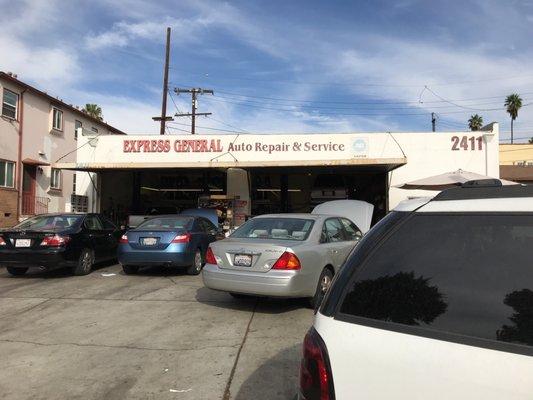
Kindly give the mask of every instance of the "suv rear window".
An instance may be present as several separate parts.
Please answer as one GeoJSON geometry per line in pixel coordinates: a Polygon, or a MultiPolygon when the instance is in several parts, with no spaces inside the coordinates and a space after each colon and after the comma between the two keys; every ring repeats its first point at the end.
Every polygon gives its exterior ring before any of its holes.
{"type": "MultiPolygon", "coordinates": [[[[387,239],[381,244],[355,273],[340,306],[340,316],[344,315],[399,324],[476,338],[533,346],[533,215],[473,214],[428,214],[418,213],[407,220],[387,239]]],[[[347,268],[355,267],[349,258],[347,268]]]]}

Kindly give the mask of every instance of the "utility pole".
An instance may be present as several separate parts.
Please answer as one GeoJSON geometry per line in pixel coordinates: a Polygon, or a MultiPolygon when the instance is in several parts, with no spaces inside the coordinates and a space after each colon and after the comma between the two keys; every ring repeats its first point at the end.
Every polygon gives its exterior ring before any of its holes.
{"type": "Polygon", "coordinates": [[[432,131],[433,132],[437,131],[436,130],[436,115],[433,111],[431,114],[432,131]]]}
{"type": "Polygon", "coordinates": [[[166,45],[166,49],[164,70],[163,87],[162,99],[161,116],[151,118],[155,121],[160,121],[160,136],[165,134],[166,121],[171,121],[174,119],[171,117],[166,115],[167,102],[168,90],[168,78],[169,66],[170,46],[170,42],[171,28],[167,26],[166,45]]]}
{"type": "Polygon", "coordinates": [[[174,91],[178,96],[181,93],[190,93],[192,101],[191,104],[191,113],[176,113],[175,116],[180,117],[187,116],[191,117],[191,134],[195,134],[195,119],[197,115],[207,116],[213,114],[209,112],[199,113],[196,112],[197,108],[197,95],[209,94],[213,95],[214,94],[213,90],[209,89],[196,88],[186,89],[175,88],[174,91]]]}

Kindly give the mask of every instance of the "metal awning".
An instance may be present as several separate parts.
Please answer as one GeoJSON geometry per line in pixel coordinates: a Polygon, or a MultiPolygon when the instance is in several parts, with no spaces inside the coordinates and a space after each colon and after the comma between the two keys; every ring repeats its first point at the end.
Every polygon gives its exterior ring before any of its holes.
{"type": "Polygon", "coordinates": [[[164,163],[160,162],[116,163],[59,163],[53,164],[54,168],[70,170],[97,172],[115,170],[135,170],[158,169],[216,168],[251,168],[300,167],[304,167],[363,166],[367,167],[372,166],[377,167],[381,170],[390,171],[399,167],[407,163],[407,157],[400,158],[357,158],[341,160],[298,160],[270,161],[262,160],[251,162],[225,161],[219,161],[186,163],[180,162],[164,163]]]}
{"type": "Polygon", "coordinates": [[[22,162],[23,164],[37,166],[50,166],[50,163],[43,161],[33,159],[29,158],[25,158],[22,162]]]}

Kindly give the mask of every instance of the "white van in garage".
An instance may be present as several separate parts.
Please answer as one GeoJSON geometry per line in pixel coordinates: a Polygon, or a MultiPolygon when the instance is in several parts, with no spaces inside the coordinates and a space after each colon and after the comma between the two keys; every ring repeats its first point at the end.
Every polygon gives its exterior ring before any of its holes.
{"type": "Polygon", "coordinates": [[[446,190],[432,199],[419,199],[402,203],[367,234],[348,258],[343,268],[336,277],[305,339],[300,375],[300,399],[312,400],[377,399],[434,400],[466,399],[501,400],[529,400],[533,398],[533,186],[502,186],[498,180],[470,182],[459,188],[446,190]]]}

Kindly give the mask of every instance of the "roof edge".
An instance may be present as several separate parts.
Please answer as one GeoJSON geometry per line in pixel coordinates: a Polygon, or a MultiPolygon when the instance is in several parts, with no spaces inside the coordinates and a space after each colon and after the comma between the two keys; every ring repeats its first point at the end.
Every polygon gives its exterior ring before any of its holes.
{"type": "Polygon", "coordinates": [[[126,135],[126,133],[110,125],[105,122],[93,117],[86,113],[46,93],[10,75],[3,71],[0,71],[0,77],[12,83],[20,86],[38,95],[46,98],[52,102],[57,103],[73,112],[86,118],[94,122],[104,126],[108,129],[116,134],[122,135],[126,135]]]}

